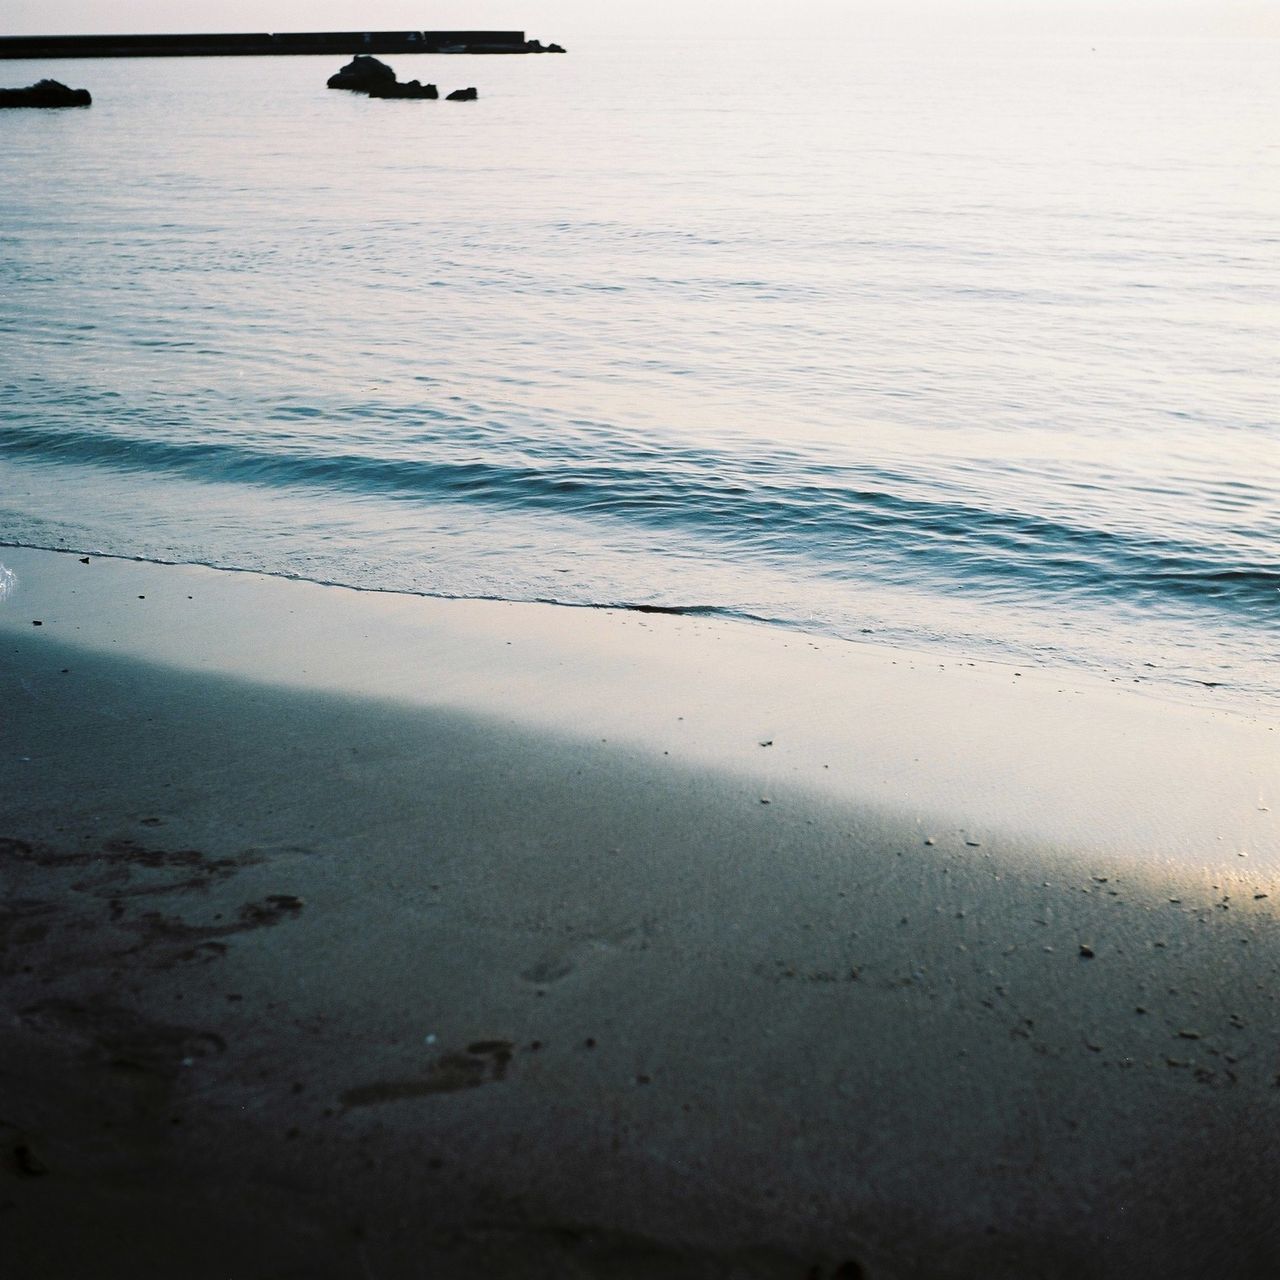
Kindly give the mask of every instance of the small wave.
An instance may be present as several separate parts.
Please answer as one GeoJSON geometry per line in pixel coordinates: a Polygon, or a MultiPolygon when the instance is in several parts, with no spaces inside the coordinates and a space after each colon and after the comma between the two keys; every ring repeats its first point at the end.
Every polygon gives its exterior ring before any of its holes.
{"type": "Polygon", "coordinates": [[[1229,611],[1235,621],[1274,624],[1280,608],[1280,564],[1254,555],[1254,544],[1225,545],[1099,526],[1052,511],[1024,511],[991,505],[887,468],[827,464],[789,453],[650,445],[643,449],[626,440],[545,443],[536,454],[514,442],[504,447],[466,432],[452,441],[446,431],[415,438],[421,457],[275,449],[223,440],[182,443],[161,438],[12,423],[0,433],[0,454],[32,462],[89,464],[121,471],[244,484],[282,491],[305,491],[563,515],[642,527],[674,541],[691,536],[743,560],[785,565],[798,560],[828,577],[975,584],[994,592],[1049,593],[1140,605],[1171,601],[1229,611]]]}

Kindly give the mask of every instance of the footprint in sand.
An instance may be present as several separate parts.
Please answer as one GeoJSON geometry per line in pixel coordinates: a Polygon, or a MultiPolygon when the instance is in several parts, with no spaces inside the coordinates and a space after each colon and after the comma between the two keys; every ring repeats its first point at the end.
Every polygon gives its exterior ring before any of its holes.
{"type": "Polygon", "coordinates": [[[656,930],[651,920],[636,926],[628,926],[609,931],[582,934],[549,949],[518,975],[524,980],[539,986],[552,984],[569,976],[583,963],[617,950],[642,951],[647,949],[656,930]]]}
{"type": "Polygon", "coordinates": [[[500,1039],[471,1042],[463,1052],[454,1051],[443,1054],[430,1063],[424,1076],[417,1079],[381,1081],[348,1089],[340,1097],[341,1104],[348,1109],[416,1098],[474,1088],[489,1082],[505,1080],[514,1051],[513,1041],[500,1039]]]}

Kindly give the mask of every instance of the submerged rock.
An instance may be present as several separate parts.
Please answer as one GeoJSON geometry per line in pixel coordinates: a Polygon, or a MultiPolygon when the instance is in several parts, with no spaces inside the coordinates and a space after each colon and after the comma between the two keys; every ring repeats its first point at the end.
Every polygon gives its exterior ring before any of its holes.
{"type": "Polygon", "coordinates": [[[456,90],[448,94],[446,100],[451,101],[472,101],[478,99],[478,93],[476,87],[469,87],[462,89],[456,90]]]}
{"type": "Polygon", "coordinates": [[[439,95],[436,84],[422,85],[418,80],[402,83],[394,80],[389,83],[377,83],[369,88],[368,93],[371,98],[389,98],[438,99],[439,95]]]}
{"type": "Polygon", "coordinates": [[[396,83],[396,77],[393,69],[376,58],[368,55],[356,55],[352,61],[327,80],[327,88],[369,93],[376,86],[396,83]]]}
{"type": "Polygon", "coordinates": [[[14,89],[0,89],[0,107],[22,107],[55,108],[89,106],[93,102],[89,91],[84,89],[73,89],[55,80],[45,79],[29,87],[14,89]]]}

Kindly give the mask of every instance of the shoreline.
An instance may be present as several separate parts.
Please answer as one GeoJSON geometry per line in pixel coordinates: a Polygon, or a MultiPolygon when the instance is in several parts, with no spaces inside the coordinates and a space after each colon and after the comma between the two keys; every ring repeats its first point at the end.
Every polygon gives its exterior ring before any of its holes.
{"type": "Polygon", "coordinates": [[[1061,684],[1099,689],[1107,687],[1194,710],[1264,721],[1280,721],[1280,701],[1234,680],[1209,681],[1195,676],[1132,675],[1126,667],[1080,656],[1051,663],[1038,654],[1001,648],[991,652],[976,651],[991,643],[980,640],[966,649],[962,635],[941,638],[901,637],[890,632],[865,630],[857,634],[800,620],[773,617],[697,603],[666,606],[623,600],[603,601],[438,592],[399,586],[364,586],[325,577],[309,577],[280,570],[249,568],[198,561],[161,559],[148,556],[28,542],[0,541],[0,567],[5,554],[70,557],[196,572],[266,580],[370,597],[383,597],[430,602],[576,611],[595,614],[682,619],[731,628],[761,628],[811,644],[884,654],[922,666],[968,666],[992,672],[1018,672],[1020,677],[1038,671],[1061,684]]]}
{"type": "Polygon", "coordinates": [[[1280,1234],[1267,1210],[1280,1190],[1274,1039],[1280,885],[1280,742],[1275,721],[1148,698],[1076,675],[963,663],[716,620],[373,594],[240,573],[6,549],[18,586],[0,605],[0,742],[11,783],[0,799],[0,1086],[0,1221],[33,1275],[121,1274],[379,1276],[986,1276],[1263,1275],[1280,1263],[1280,1234]]]}

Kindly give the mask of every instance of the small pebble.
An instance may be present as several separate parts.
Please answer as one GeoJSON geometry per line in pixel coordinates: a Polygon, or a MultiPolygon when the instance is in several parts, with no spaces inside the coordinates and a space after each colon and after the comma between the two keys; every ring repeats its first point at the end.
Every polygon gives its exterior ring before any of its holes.
{"type": "Polygon", "coordinates": [[[1080,944],[1079,949],[1079,955],[1083,958],[1093,958],[1095,953],[1092,947],[1086,944],[1080,944]]]}

